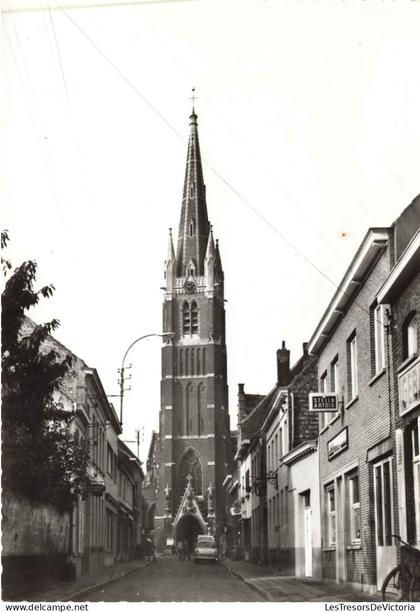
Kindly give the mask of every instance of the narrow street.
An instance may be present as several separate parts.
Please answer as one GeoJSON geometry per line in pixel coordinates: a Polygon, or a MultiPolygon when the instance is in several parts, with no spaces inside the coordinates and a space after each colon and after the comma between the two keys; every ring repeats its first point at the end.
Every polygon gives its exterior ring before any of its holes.
{"type": "Polygon", "coordinates": [[[139,602],[143,601],[154,602],[186,601],[193,602],[201,601],[205,602],[226,601],[253,602],[264,601],[262,597],[245,583],[220,564],[202,564],[196,565],[191,561],[180,562],[176,558],[166,557],[161,557],[153,564],[99,590],[94,591],[75,601],[100,601],[113,602],[122,601],[139,602]]]}

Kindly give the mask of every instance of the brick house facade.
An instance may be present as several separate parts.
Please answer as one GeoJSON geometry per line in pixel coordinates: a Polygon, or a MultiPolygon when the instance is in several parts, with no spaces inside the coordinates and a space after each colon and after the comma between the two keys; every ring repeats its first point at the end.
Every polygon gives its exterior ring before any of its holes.
{"type": "Polygon", "coordinates": [[[320,464],[322,558],[323,577],[341,583],[347,583],[359,589],[373,592],[380,588],[384,578],[397,561],[397,546],[392,536],[398,523],[397,476],[394,437],[395,431],[393,381],[390,328],[384,304],[378,303],[377,294],[395,264],[397,242],[400,248],[409,237],[413,216],[419,208],[413,203],[391,228],[373,228],[369,230],[312,337],[309,344],[309,351],[318,357],[318,387],[320,391],[331,391],[339,394],[340,408],[336,414],[320,415],[319,447],[320,464]]]}

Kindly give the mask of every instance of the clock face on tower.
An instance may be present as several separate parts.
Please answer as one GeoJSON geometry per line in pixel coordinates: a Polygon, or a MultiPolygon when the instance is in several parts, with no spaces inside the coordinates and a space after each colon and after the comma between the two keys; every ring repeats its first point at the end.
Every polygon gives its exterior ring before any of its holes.
{"type": "Polygon", "coordinates": [[[185,281],[184,286],[184,291],[191,294],[194,293],[196,293],[196,286],[195,282],[189,279],[185,281]]]}

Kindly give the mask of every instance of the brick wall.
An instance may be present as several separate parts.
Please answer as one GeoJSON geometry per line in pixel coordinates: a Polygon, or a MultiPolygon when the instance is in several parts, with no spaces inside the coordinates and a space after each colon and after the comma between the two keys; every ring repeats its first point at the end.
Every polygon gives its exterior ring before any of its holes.
{"type": "MultiPolygon", "coordinates": [[[[331,365],[338,354],[339,364],[339,393],[344,404],[339,415],[329,423],[320,434],[320,467],[322,524],[325,525],[326,510],[324,502],[323,485],[346,472],[352,464],[358,467],[359,473],[361,540],[359,549],[355,546],[348,550],[349,540],[345,531],[345,580],[351,582],[360,583],[363,575],[363,583],[372,586],[376,584],[376,555],[374,541],[374,496],[371,469],[367,461],[367,450],[390,435],[392,426],[390,418],[390,400],[388,390],[388,375],[386,370],[372,378],[370,318],[369,313],[377,291],[387,277],[390,267],[390,252],[385,250],[375,264],[360,290],[339,323],[319,356],[318,369],[318,376],[327,371],[327,386],[330,390],[331,365]],[[358,397],[349,403],[348,340],[355,331],[357,339],[358,371],[358,397]],[[328,461],[327,445],[344,427],[348,427],[348,448],[328,461]]],[[[325,551],[327,545],[323,531],[323,576],[336,579],[335,566],[335,551],[325,551]]],[[[348,521],[347,514],[344,521],[348,521]]]]}

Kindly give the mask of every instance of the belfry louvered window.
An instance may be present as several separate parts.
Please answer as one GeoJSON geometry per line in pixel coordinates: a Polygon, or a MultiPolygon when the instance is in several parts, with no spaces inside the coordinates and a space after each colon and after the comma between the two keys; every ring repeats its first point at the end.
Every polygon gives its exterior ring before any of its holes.
{"type": "Polygon", "coordinates": [[[198,308],[197,304],[194,300],[190,305],[186,302],[184,302],[182,315],[183,319],[183,335],[191,335],[198,334],[198,308]]]}
{"type": "Polygon", "coordinates": [[[198,308],[196,302],[193,302],[191,306],[191,333],[193,334],[197,334],[198,332],[198,308]]]}
{"type": "Polygon", "coordinates": [[[190,309],[189,305],[186,301],[183,306],[183,333],[184,335],[188,335],[190,333],[191,321],[190,309]]]}

